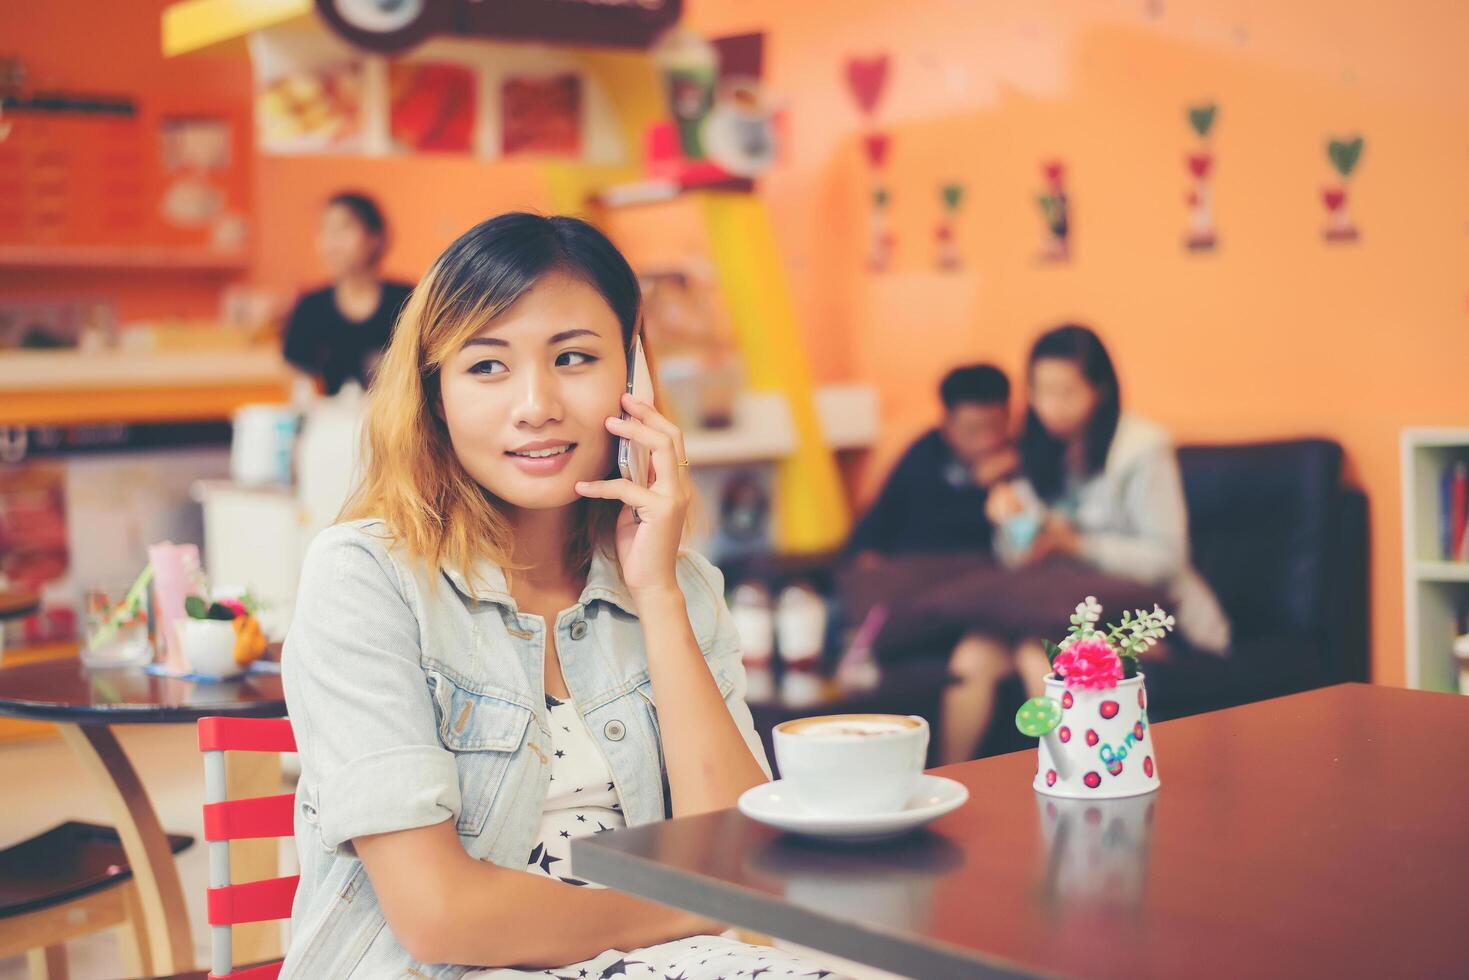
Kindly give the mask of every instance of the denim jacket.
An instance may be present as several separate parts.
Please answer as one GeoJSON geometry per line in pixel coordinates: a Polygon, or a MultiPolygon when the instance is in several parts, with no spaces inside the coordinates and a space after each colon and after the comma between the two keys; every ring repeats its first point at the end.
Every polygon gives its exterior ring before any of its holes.
{"type": "MultiPolygon", "coordinates": [[[[302,871],[282,980],[363,977],[460,977],[469,967],[418,963],[393,936],[351,841],[355,837],[436,824],[451,818],[467,852],[475,858],[522,871],[539,824],[549,779],[549,722],[544,693],[544,644],[555,643],[568,691],[605,756],[629,826],[662,820],[668,808],[658,719],[637,610],[614,558],[597,555],[579,601],[548,624],[539,616],[519,613],[500,567],[482,562],[472,580],[456,571],[431,572],[396,549],[381,521],[338,524],[320,533],[308,550],[283,659],[284,691],[299,750],[302,773],[296,795],[295,838],[302,871]]],[[[768,765],[744,700],[745,682],[736,630],[723,597],[723,576],[705,558],[684,552],[676,567],[698,645],[742,735],[768,773],[768,765]]]]}

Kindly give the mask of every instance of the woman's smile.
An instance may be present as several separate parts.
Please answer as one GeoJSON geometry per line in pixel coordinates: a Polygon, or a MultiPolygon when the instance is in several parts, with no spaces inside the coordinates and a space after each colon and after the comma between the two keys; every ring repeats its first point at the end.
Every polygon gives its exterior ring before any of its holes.
{"type": "Polygon", "coordinates": [[[558,474],[569,464],[578,444],[559,440],[542,440],[523,445],[506,453],[523,473],[534,476],[546,476],[558,474]]]}

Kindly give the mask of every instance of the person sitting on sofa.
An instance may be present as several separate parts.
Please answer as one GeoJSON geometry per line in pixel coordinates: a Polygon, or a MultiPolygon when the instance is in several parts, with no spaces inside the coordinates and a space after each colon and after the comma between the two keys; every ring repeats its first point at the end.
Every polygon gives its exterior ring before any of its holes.
{"type": "MultiPolygon", "coordinates": [[[[1223,654],[1230,642],[1230,626],[1214,594],[1190,563],[1187,513],[1176,454],[1167,433],[1156,424],[1122,410],[1119,385],[1114,366],[1100,338],[1087,327],[1066,324],[1039,337],[1029,357],[1029,409],[1020,441],[1022,476],[991,494],[986,513],[999,527],[1030,510],[1039,529],[1030,542],[1020,546],[1014,535],[999,534],[995,553],[1005,564],[1018,565],[1058,555],[1108,574],[1163,587],[1178,622],[1178,634],[1191,649],[1223,654]]],[[[1046,673],[1048,667],[1038,646],[1019,652],[1023,671],[1046,673]]]]}
{"type": "Polygon", "coordinates": [[[989,556],[991,549],[991,528],[984,511],[989,486],[1018,472],[1019,458],[1011,441],[1009,408],[1010,382],[1002,370],[987,363],[954,368],[943,380],[938,391],[945,411],[941,424],[925,433],[910,446],[889,475],[877,500],[856,526],[845,551],[862,567],[878,565],[882,558],[902,555],[963,552],[989,556]]]}

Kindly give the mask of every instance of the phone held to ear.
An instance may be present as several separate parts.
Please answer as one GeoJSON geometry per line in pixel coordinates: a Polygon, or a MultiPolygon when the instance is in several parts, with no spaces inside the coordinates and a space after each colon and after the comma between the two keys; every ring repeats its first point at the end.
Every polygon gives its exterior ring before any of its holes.
{"type": "MultiPolygon", "coordinates": [[[[651,474],[651,455],[649,450],[625,437],[619,437],[617,453],[618,468],[622,477],[642,487],[649,487],[651,474]]],[[[626,391],[634,397],[648,404],[653,404],[653,387],[651,375],[643,349],[641,336],[636,336],[628,362],[626,391]]],[[[628,419],[629,415],[624,411],[621,418],[628,419]]]]}

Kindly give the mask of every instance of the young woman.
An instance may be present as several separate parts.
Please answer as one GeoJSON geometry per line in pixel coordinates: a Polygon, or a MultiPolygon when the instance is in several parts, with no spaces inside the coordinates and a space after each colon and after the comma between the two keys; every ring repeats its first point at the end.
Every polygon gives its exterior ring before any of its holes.
{"type": "Polygon", "coordinates": [[[341,523],[317,536],[307,557],[283,662],[287,699],[302,758],[295,833],[302,869],[284,978],[544,976],[713,977],[800,964],[786,954],[713,936],[721,926],[586,883],[569,861],[570,840],[580,835],[732,806],[743,791],[768,779],[768,767],[746,705],[738,639],[717,569],[679,546],[691,493],[681,432],[650,405],[625,397],[626,357],[640,318],[638,280],[603,234],[577,219],[506,214],[473,228],[441,254],[409,300],[375,383],[366,420],[366,479],[341,523]],[[655,477],[647,488],[609,477],[619,435],[650,449],[655,477]]]}
{"type": "Polygon", "coordinates": [[[304,374],[320,381],[327,395],[336,394],[343,384],[352,380],[366,388],[391,337],[393,326],[412,286],[382,279],[378,268],[387,245],[387,225],[379,206],[368,196],[350,191],[333,195],[323,210],[317,238],[317,253],[332,283],[301,296],[289,316],[283,343],[285,359],[304,374]]]}
{"type": "Polygon", "coordinates": [[[1211,589],[1190,565],[1186,506],[1176,455],[1164,429],[1122,409],[1118,377],[1105,347],[1093,330],[1068,324],[1040,336],[1029,356],[1029,411],[1020,442],[1024,480],[990,504],[990,518],[1001,524],[1028,501],[1038,502],[1042,516],[1042,528],[1028,548],[1011,548],[1002,533],[997,550],[1010,562],[1033,561],[1052,554],[1072,558],[1105,573],[1167,587],[1182,638],[1195,649],[1219,654],[1229,646],[1229,624],[1211,589]]]}
{"type": "MultiPolygon", "coordinates": [[[[1159,426],[1122,410],[1118,377],[1104,345],[1091,329],[1068,324],[1042,335],[1032,347],[1028,365],[1029,408],[1020,441],[1023,478],[991,492],[985,510],[996,530],[993,547],[1001,561],[1012,566],[1048,559],[1071,560],[1112,576],[1165,587],[1182,639],[1194,649],[1219,654],[1228,649],[1230,626],[1211,589],[1190,565],[1186,509],[1176,455],[1166,433],[1159,426]]],[[[1050,664],[1038,639],[1015,646],[989,635],[971,634],[959,642],[951,658],[951,670],[959,680],[946,691],[942,748],[946,762],[968,758],[988,725],[998,679],[1017,671],[1030,697],[1042,694],[1050,664]]]]}

